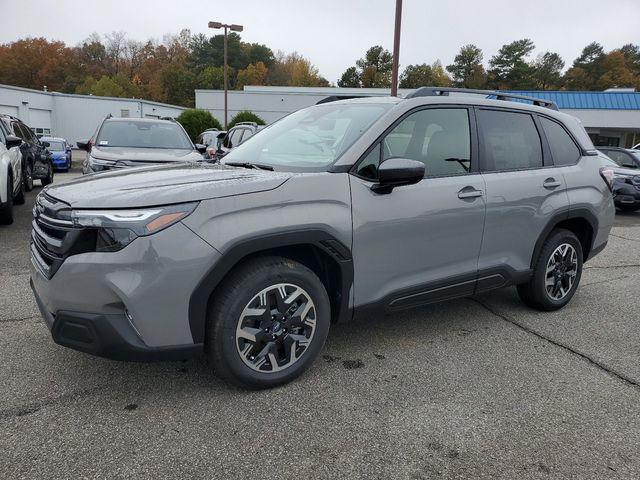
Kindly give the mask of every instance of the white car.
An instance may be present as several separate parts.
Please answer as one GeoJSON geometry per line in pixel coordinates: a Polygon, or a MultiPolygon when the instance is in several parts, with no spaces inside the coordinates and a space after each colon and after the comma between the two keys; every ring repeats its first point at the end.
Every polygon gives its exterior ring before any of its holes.
{"type": "Polygon", "coordinates": [[[22,142],[20,138],[10,135],[4,130],[0,123],[0,224],[9,224],[13,223],[13,204],[21,204],[25,202],[25,197],[24,184],[22,176],[22,155],[20,150],[20,146],[22,142]]]}

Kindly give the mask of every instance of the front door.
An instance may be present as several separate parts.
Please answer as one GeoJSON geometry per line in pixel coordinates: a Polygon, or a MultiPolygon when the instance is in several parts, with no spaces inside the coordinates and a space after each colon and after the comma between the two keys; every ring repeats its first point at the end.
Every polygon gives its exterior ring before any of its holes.
{"type": "Polygon", "coordinates": [[[351,178],[353,223],[354,291],[354,306],[376,304],[390,309],[401,308],[473,293],[474,289],[485,214],[484,180],[477,170],[475,132],[472,111],[463,107],[437,107],[421,109],[405,115],[382,139],[375,144],[357,166],[351,178]],[[375,193],[370,189],[377,179],[377,166],[390,157],[410,158],[425,163],[425,178],[415,185],[398,187],[388,194],[375,193]]]}

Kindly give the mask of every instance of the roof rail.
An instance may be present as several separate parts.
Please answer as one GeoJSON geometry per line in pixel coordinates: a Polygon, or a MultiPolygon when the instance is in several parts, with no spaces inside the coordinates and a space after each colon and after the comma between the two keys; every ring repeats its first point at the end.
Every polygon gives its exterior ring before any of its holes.
{"type": "Polygon", "coordinates": [[[172,117],[166,116],[162,116],[158,118],[161,120],[163,120],[175,122],[176,120],[172,117]]]}
{"type": "Polygon", "coordinates": [[[404,97],[406,99],[411,98],[431,96],[447,96],[451,93],[460,93],[484,95],[488,98],[493,97],[498,100],[508,101],[509,100],[522,100],[532,102],[533,105],[545,107],[554,110],[558,110],[557,105],[553,101],[522,95],[499,91],[489,90],[473,89],[446,87],[421,87],[410,93],[404,97]]]}
{"type": "Polygon", "coordinates": [[[246,125],[257,126],[259,125],[255,122],[251,121],[244,121],[242,122],[238,122],[234,124],[237,125],[246,125]]]}

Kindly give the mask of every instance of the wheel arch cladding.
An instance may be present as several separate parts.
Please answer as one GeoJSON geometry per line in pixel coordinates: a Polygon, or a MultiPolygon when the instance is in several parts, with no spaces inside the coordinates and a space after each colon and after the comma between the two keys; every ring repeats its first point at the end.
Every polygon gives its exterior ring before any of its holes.
{"type": "Polygon", "coordinates": [[[353,264],[350,250],[328,232],[313,229],[305,230],[289,231],[261,236],[240,242],[231,247],[203,278],[192,294],[189,303],[189,324],[194,343],[204,343],[205,333],[210,300],[218,287],[236,266],[257,256],[276,255],[296,261],[311,269],[320,279],[327,290],[331,304],[332,322],[350,319],[351,311],[349,302],[353,279],[353,264]]]}
{"type": "Polygon", "coordinates": [[[577,236],[581,243],[583,256],[583,261],[587,261],[591,252],[595,235],[598,230],[598,219],[592,212],[586,209],[577,209],[569,211],[562,212],[553,216],[544,229],[536,242],[531,260],[531,268],[533,268],[536,262],[544,244],[553,230],[561,228],[571,231],[577,236]]]}

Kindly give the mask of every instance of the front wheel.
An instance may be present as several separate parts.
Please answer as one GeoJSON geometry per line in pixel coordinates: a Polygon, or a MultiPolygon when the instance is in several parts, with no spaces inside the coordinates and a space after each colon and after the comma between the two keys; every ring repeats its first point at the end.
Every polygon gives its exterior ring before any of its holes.
{"type": "Polygon", "coordinates": [[[289,382],[304,372],[318,356],[327,337],[331,316],[328,295],[322,283],[315,273],[300,263],[280,257],[263,257],[249,261],[234,270],[214,294],[209,314],[207,351],[215,372],[227,381],[248,388],[269,388],[289,382]]]}
{"type": "Polygon", "coordinates": [[[583,263],[583,253],[580,241],[572,232],[564,229],[558,229],[553,231],[545,242],[534,267],[533,275],[528,283],[520,285],[516,288],[521,299],[526,305],[539,310],[550,311],[562,308],[570,301],[578,287],[581,278],[583,263]]]}
{"type": "Polygon", "coordinates": [[[4,205],[0,207],[0,224],[8,225],[13,223],[14,218],[13,213],[13,199],[12,182],[11,177],[8,177],[6,185],[7,185],[6,191],[7,199],[4,205]]]}
{"type": "Polygon", "coordinates": [[[27,161],[26,164],[23,174],[24,187],[26,192],[30,192],[33,188],[33,166],[31,162],[27,161]]]}

